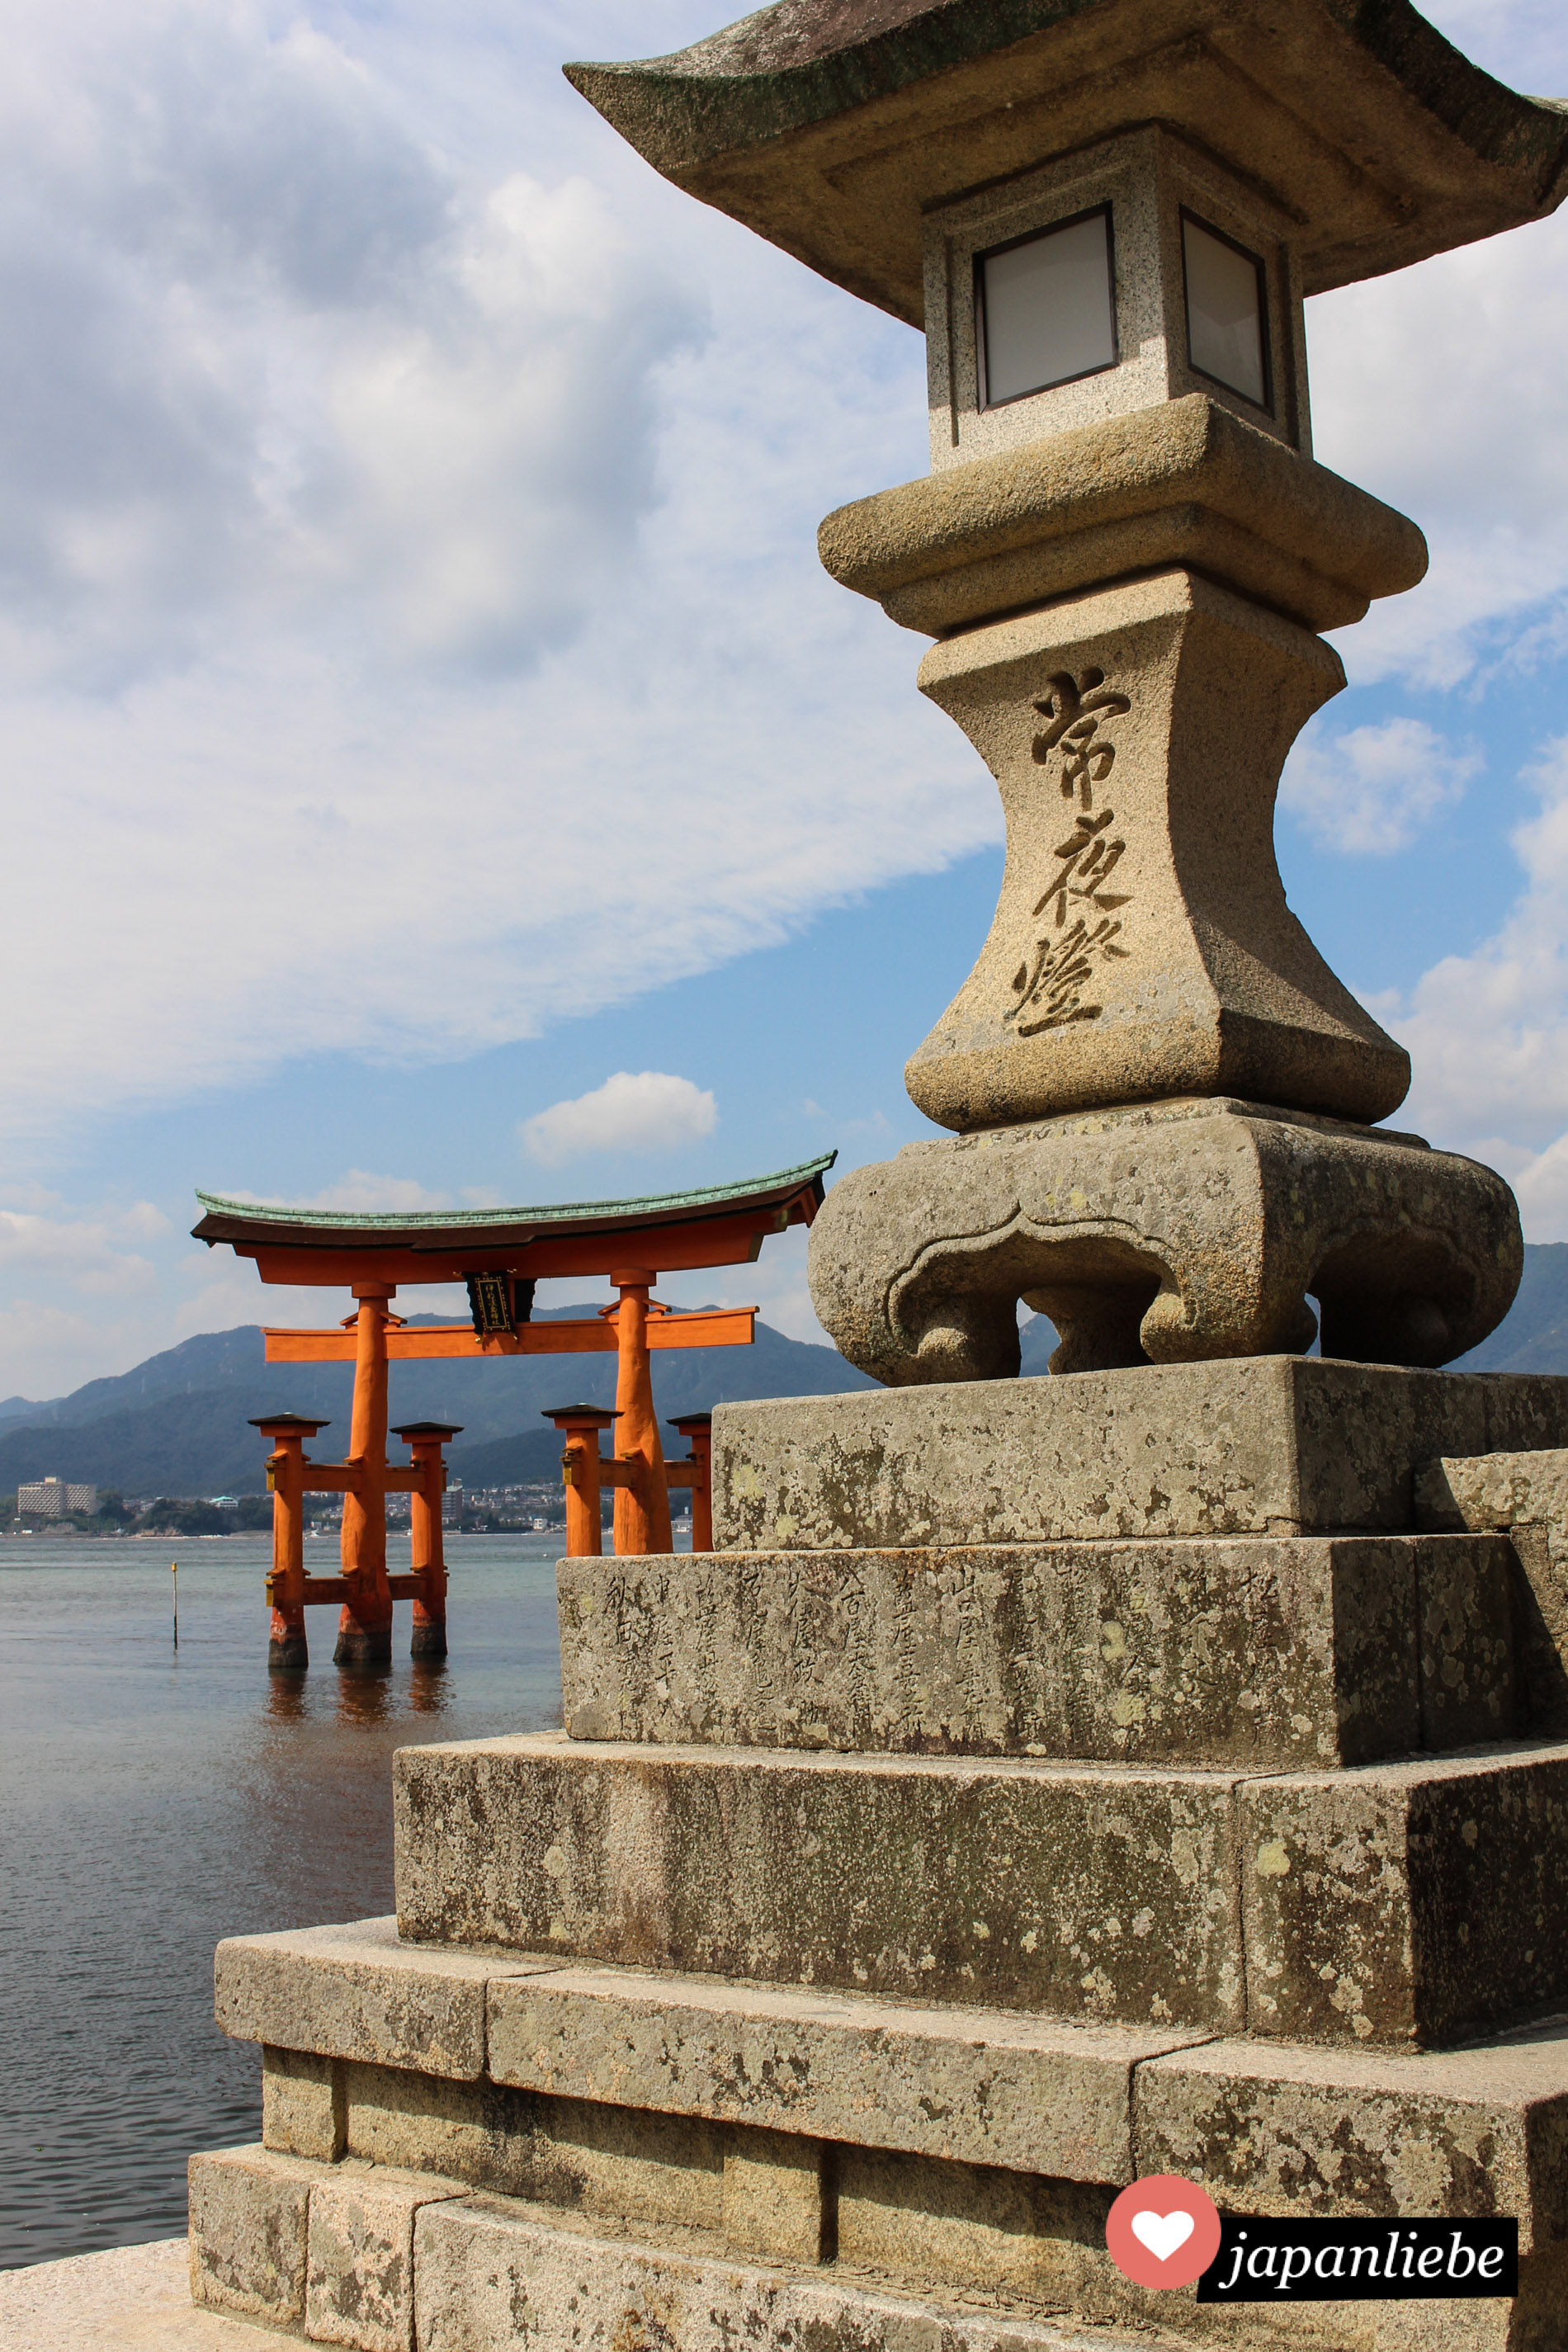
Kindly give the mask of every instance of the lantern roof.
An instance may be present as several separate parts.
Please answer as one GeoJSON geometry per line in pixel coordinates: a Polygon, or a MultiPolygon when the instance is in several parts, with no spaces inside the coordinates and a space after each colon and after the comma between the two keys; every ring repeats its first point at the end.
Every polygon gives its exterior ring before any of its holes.
{"type": "Polygon", "coordinates": [[[1287,216],[1309,294],[1370,278],[1551,214],[1568,192],[1568,102],[1521,96],[1475,66],[1405,0],[780,0],[680,52],[640,62],[567,65],[566,77],[659,173],[840,285],[912,325],[922,325],[922,215],[933,208],[1121,131],[1154,122],[1205,150],[1287,216]]]}

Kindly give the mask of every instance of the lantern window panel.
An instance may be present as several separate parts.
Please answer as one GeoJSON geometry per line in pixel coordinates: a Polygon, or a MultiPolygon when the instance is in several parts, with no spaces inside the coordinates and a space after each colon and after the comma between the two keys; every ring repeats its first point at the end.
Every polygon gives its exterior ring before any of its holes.
{"type": "Polygon", "coordinates": [[[981,409],[991,408],[1115,367],[1119,361],[1110,205],[1105,205],[1052,226],[1015,239],[975,257],[976,351],[981,409]]]}
{"type": "Polygon", "coordinates": [[[1263,259],[1184,210],[1181,215],[1189,359],[1194,370],[1271,414],[1272,403],[1267,317],[1267,279],[1263,259]]]}

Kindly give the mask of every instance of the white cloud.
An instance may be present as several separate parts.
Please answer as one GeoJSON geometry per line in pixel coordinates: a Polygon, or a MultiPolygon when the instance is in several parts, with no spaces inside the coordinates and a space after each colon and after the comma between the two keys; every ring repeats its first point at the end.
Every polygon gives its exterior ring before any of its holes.
{"type": "Polygon", "coordinates": [[[168,1231],[168,1222],[149,1203],[140,1202],[124,1211],[97,1217],[53,1218],[38,1213],[0,1210],[0,1271],[11,1278],[47,1277],[53,1286],[67,1286],[84,1295],[105,1296],[145,1293],[154,1287],[154,1269],[148,1259],[124,1243],[155,1239],[168,1231]]]}
{"type": "Polygon", "coordinates": [[[518,1132],[529,1155],[547,1167],[600,1152],[655,1153],[670,1150],[710,1136],[718,1123],[714,1096],[685,1077],[657,1072],[615,1073],[600,1087],[575,1099],[560,1102],[523,1122],[518,1132]]]}
{"type": "MultiPolygon", "coordinates": [[[[1396,675],[1425,689],[1452,688],[1494,647],[1568,594],[1568,218],[1552,219],[1313,300],[1308,310],[1316,454],[1320,460],[1412,517],[1428,536],[1432,567],[1415,591],[1373,605],[1366,619],[1335,638],[1354,683],[1396,675]]],[[[1568,40],[1560,71],[1568,80],[1568,40]]]]}
{"type": "Polygon", "coordinates": [[[1541,799],[1539,814],[1513,833],[1510,843],[1525,869],[1525,887],[1496,935],[1471,954],[1445,957],[1427,971],[1411,991],[1370,999],[1373,1009],[1411,1051],[1415,1076],[1410,1101],[1394,1120],[1499,1165],[1517,1183],[1529,1239],[1553,1239],[1562,1222],[1562,1190],[1568,1164],[1568,938],[1562,913],[1568,898],[1568,736],[1549,746],[1525,776],[1541,799]]]}
{"type": "Polygon", "coordinates": [[[1527,1158],[1523,1164],[1507,1171],[1514,1187],[1526,1235],[1533,1242],[1560,1242],[1568,1240],[1568,1133],[1563,1134],[1543,1151],[1527,1158]]]}
{"type": "Polygon", "coordinates": [[[606,566],[625,558],[654,495],[650,370],[700,330],[700,299],[618,227],[600,193],[580,177],[546,189],[522,173],[479,192],[399,121],[391,92],[339,44],[300,22],[278,37],[248,0],[156,0],[134,11],[90,0],[63,16],[37,0],[21,0],[7,20],[9,79],[0,120],[14,173],[0,209],[0,298],[10,325],[0,375],[0,583],[8,588],[0,663],[13,676],[126,683],[164,664],[223,653],[237,630],[344,630],[384,656],[516,670],[574,635],[606,566]]]}
{"type": "Polygon", "coordinates": [[[378,1213],[412,1213],[440,1210],[449,1205],[447,1196],[426,1188],[414,1180],[377,1174],[352,1168],[334,1184],[310,1197],[289,1205],[325,1211],[378,1213]]]}
{"type": "MultiPolygon", "coordinates": [[[[1410,593],[1373,605],[1366,620],[1335,638],[1354,683],[1395,675],[1422,688],[1450,688],[1568,596],[1568,221],[1563,215],[1311,301],[1308,308],[1316,457],[1409,515],[1426,531],[1433,559],[1426,582],[1410,593]]],[[[1464,53],[1512,87],[1532,92],[1568,90],[1568,20],[1558,0],[1424,0],[1423,11],[1464,53]]]]}
{"type": "Polygon", "coordinates": [[[425,126],[447,80],[494,70],[418,0],[387,28],[348,15],[273,35],[250,0],[88,0],[71,12],[18,0],[0,110],[16,168],[0,205],[0,299],[16,328],[0,360],[0,672],[8,749],[7,870],[58,881],[13,897],[0,949],[0,986],[30,1009],[0,1047],[16,1172],[84,1118],[254,1081],[291,1057],[328,1051],[417,1065],[514,1041],[784,938],[828,903],[972,851],[999,833],[994,788],[960,736],[911,691],[918,646],[821,575],[812,542],[824,508],[887,479],[923,465],[920,341],[648,177],[558,79],[553,23],[508,33],[509,153],[540,157],[538,174],[483,176],[439,150],[425,126]]]}
{"type": "MultiPolygon", "coordinates": [[[[0,649],[8,762],[7,870],[52,882],[13,896],[0,948],[0,987],[30,1010],[0,1047],[13,1160],[36,1166],[74,1119],[251,1082],[297,1055],[442,1061],[527,1036],[785,938],[826,906],[994,841],[995,791],[958,732],[911,691],[918,645],[818,573],[812,531],[826,507],[924,468],[921,342],[653,178],[559,81],[559,53],[686,38],[679,7],[521,11],[495,26],[411,0],[388,12],[246,0],[16,1],[0,118],[12,170],[0,203],[0,297],[14,328],[0,356],[0,649]]],[[[1320,454],[1428,526],[1437,555],[1432,583],[1347,635],[1352,666],[1451,679],[1498,651],[1487,630],[1548,631],[1568,573],[1568,233],[1555,223],[1311,306],[1320,454]]],[[[1453,0],[1475,34],[1527,20],[1550,57],[1553,18],[1453,0]]]]}
{"type": "Polygon", "coordinates": [[[1280,786],[1279,804],[1298,818],[1319,846],[1341,855],[1388,855],[1406,845],[1432,814],[1461,799],[1467,785],[1485,766],[1479,751],[1454,751],[1426,722],[1398,717],[1330,735],[1312,732],[1293,748],[1280,786]]]}

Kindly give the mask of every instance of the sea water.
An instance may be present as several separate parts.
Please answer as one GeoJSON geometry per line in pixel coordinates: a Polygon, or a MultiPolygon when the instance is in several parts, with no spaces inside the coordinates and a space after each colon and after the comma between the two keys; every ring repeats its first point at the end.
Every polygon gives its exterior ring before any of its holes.
{"type": "MultiPolygon", "coordinates": [[[[186,2156],[260,2137],[260,2053],[220,2035],[213,2020],[212,1948],[223,1936],[375,1916],[393,1910],[391,1754],[401,1746],[552,1727],[561,1717],[554,1587],[558,1535],[448,1538],[450,1659],[441,1667],[409,1661],[410,1605],[397,1604],[392,1671],[351,1676],[333,1667],[334,1612],[307,1612],[313,1662],[305,1675],[268,1675],[264,1588],[270,1538],[93,1540],[53,1536],[0,1540],[0,2267],[174,2235],[184,2231],[186,2156]],[[173,1642],[174,1559],[178,1559],[179,1648],[173,1642]]],[[[310,1573],[334,1572],[335,1546],[312,1540],[306,1549],[310,1573]]],[[[390,1547],[393,1570],[406,1570],[406,1537],[390,1547]]]]}

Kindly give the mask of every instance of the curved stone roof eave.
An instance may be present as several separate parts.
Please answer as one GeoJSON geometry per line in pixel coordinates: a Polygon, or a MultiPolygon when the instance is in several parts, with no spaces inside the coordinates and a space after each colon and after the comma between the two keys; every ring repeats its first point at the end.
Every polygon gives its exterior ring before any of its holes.
{"type": "MultiPolygon", "coordinates": [[[[1327,215],[1296,205],[1308,292],[1379,274],[1552,213],[1568,192],[1568,110],[1561,101],[1523,97],[1476,67],[1405,0],[782,0],[683,51],[640,62],[567,65],[566,77],[658,171],[849,289],[914,325],[922,323],[918,257],[921,212],[991,177],[1008,176],[1093,137],[1153,119],[1213,146],[1204,125],[1137,99],[1139,70],[1198,44],[1258,100],[1221,109],[1237,151],[1221,158],[1257,180],[1259,157],[1247,152],[1248,119],[1277,107],[1295,121],[1302,157],[1315,142],[1340,164],[1349,191],[1327,215]],[[1063,97],[1063,137],[1052,146],[1053,90],[1079,99],[1096,80],[1093,128],[1082,136],[1063,97]],[[1019,127],[1010,148],[996,134],[1005,110],[1019,127]]],[[[1268,191],[1291,209],[1290,159],[1275,156],[1283,181],[1268,191]]]]}

